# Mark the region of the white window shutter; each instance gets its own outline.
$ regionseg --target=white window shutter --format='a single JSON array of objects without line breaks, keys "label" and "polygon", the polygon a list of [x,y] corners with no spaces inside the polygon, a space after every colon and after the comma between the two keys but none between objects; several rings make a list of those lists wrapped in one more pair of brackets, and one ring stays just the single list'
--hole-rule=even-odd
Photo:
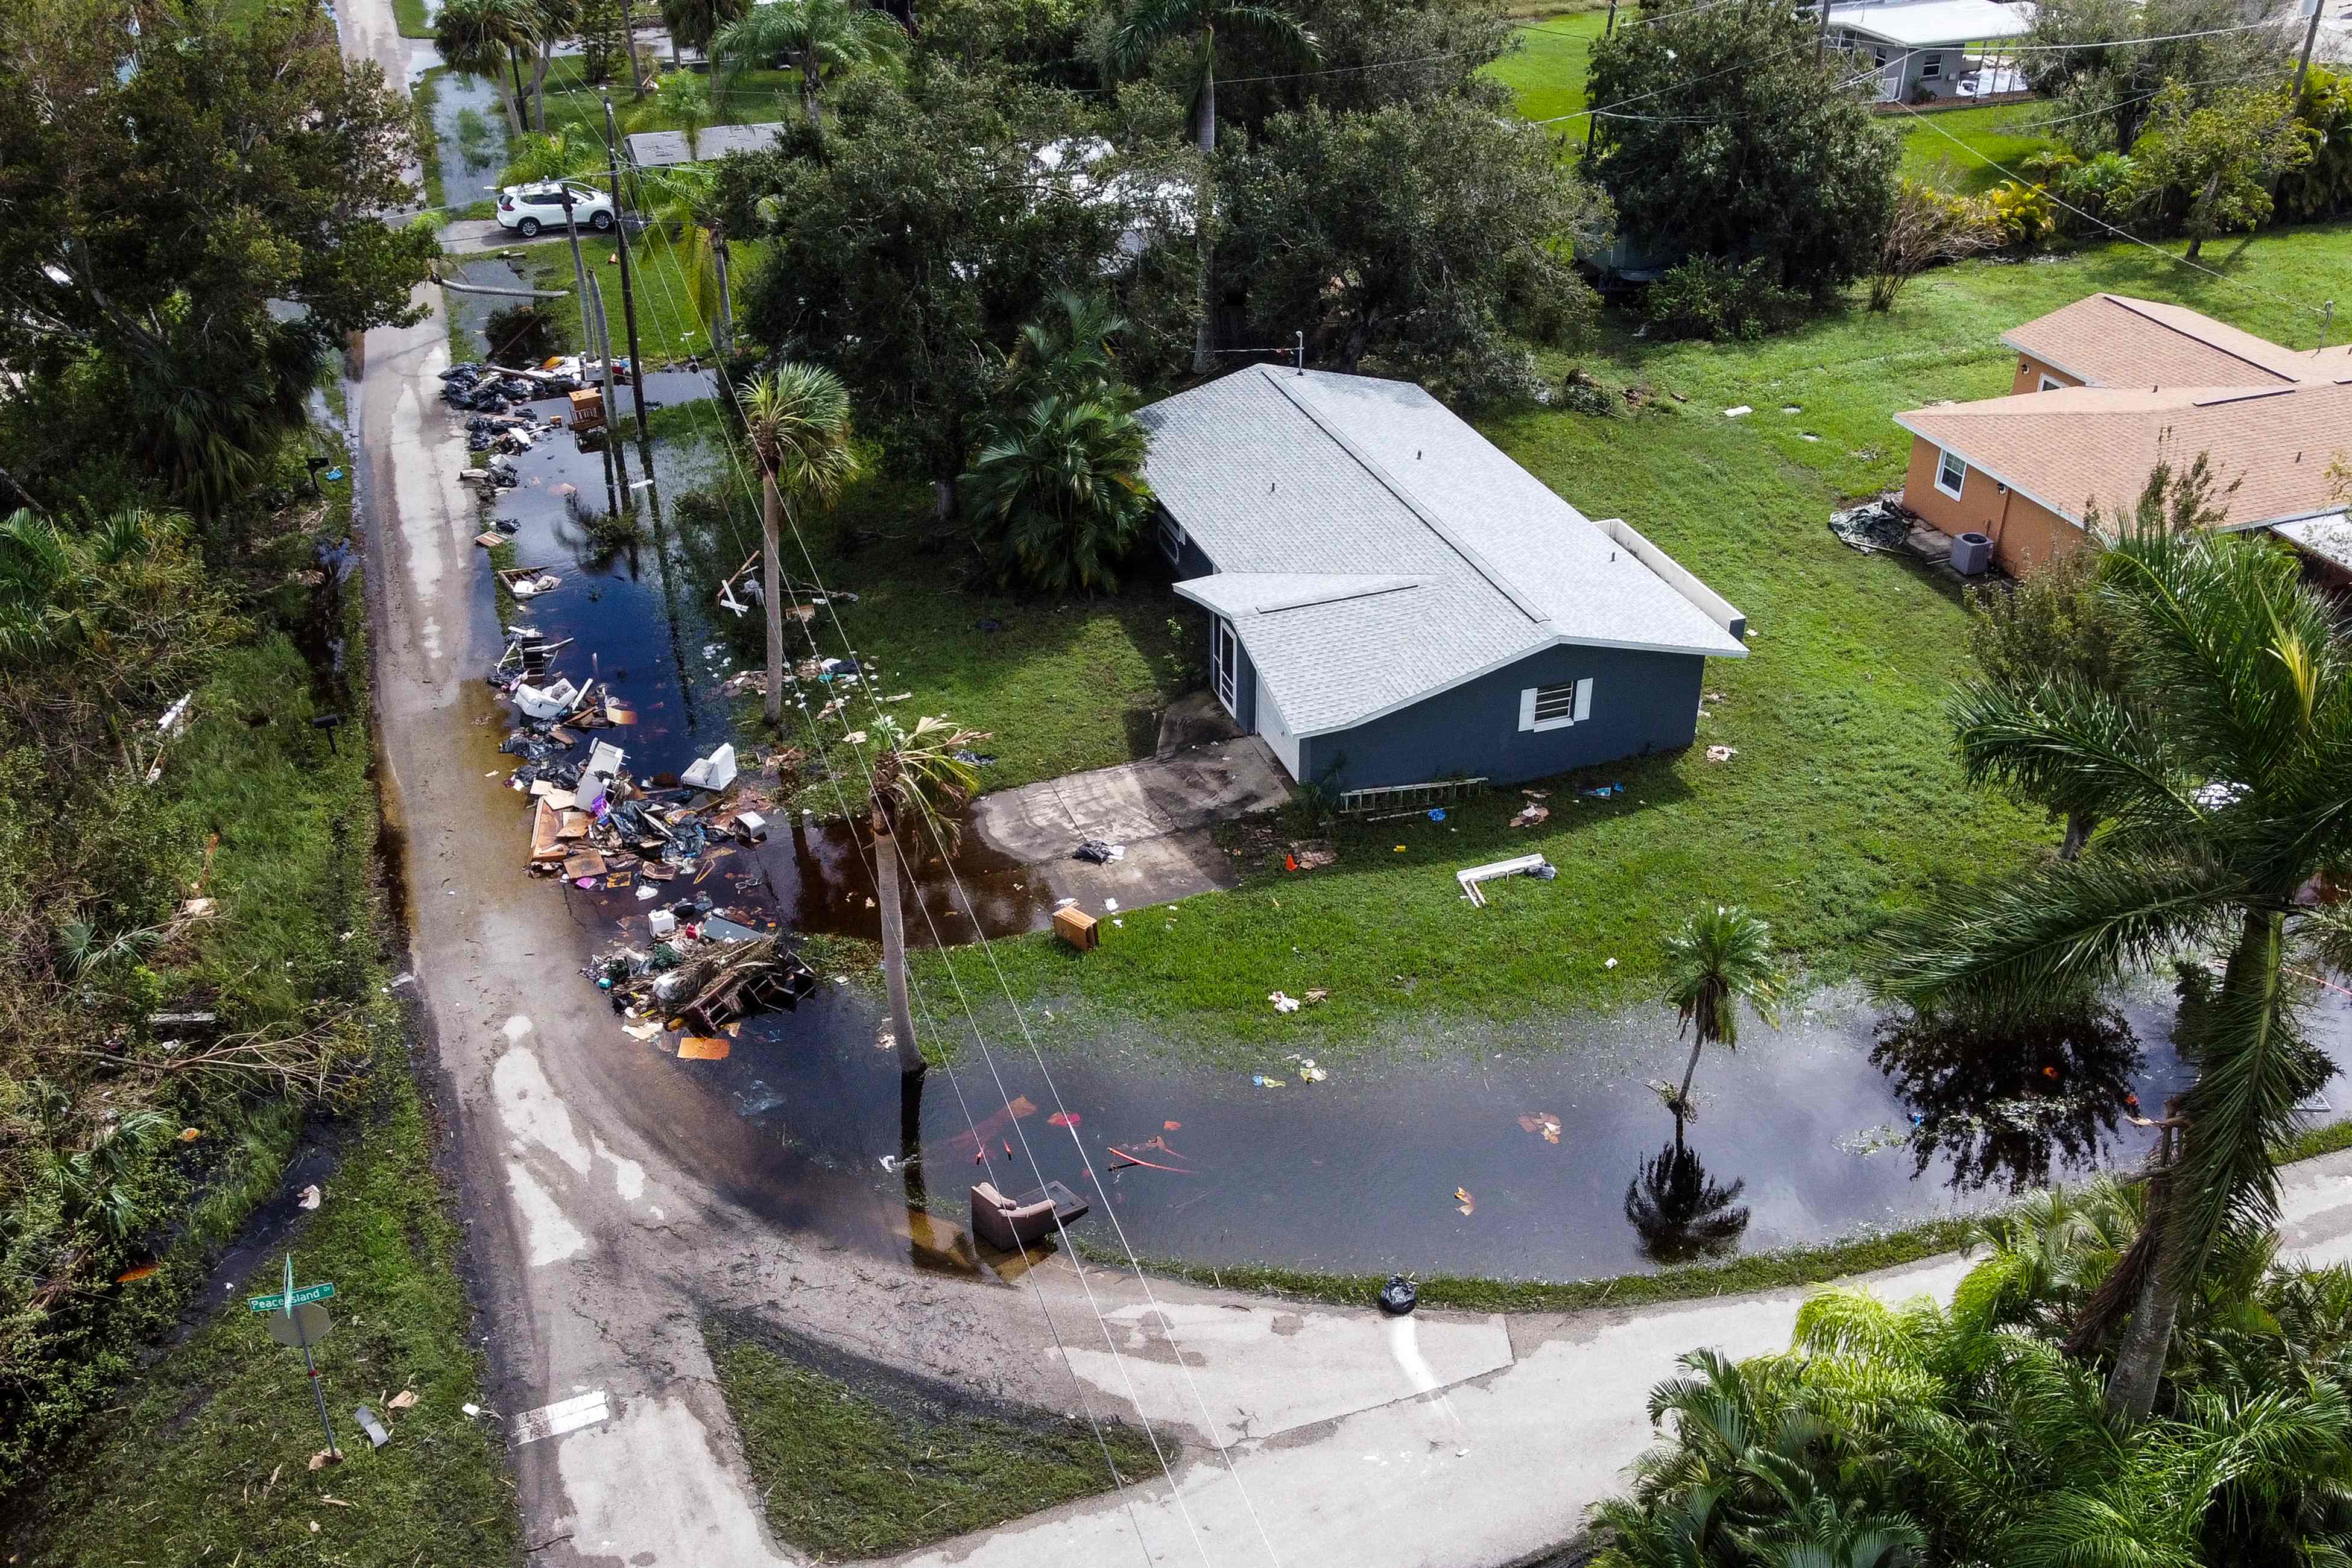
[{"label": "white window shutter", "polygon": [[1576,682],[1573,713],[1573,721],[1580,722],[1590,718],[1593,681],[1592,678],[1583,678]]},{"label": "white window shutter", "polygon": [[1518,728],[1520,731],[1531,731],[1535,726],[1535,709],[1538,688],[1522,689],[1519,709]]}]

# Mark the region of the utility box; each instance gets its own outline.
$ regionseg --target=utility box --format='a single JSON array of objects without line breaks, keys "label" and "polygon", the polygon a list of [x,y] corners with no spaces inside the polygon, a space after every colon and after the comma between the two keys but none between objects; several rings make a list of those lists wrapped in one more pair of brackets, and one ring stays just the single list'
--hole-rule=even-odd
[{"label": "utility box", "polygon": [[1055,910],[1051,922],[1056,935],[1074,949],[1082,952],[1095,949],[1098,944],[1098,929],[1095,918],[1074,906]]},{"label": "utility box", "polygon": [[1964,576],[1976,576],[1984,574],[1990,563],[1992,542],[1989,535],[1977,531],[1965,531],[1955,538],[1949,559],[1952,570]]},{"label": "utility box", "polygon": [[571,413],[571,427],[576,432],[603,428],[606,420],[602,388],[590,387],[573,391],[569,395]]}]

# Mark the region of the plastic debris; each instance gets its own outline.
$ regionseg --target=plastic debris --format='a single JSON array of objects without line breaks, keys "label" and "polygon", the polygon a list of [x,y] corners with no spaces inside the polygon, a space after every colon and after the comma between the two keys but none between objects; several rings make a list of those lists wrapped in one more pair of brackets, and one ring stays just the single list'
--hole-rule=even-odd
[{"label": "plastic debris", "polygon": [[1402,1316],[1412,1313],[1417,1305],[1417,1289],[1412,1281],[1402,1276],[1391,1276],[1377,1294],[1378,1306],[1391,1316]]},{"label": "plastic debris", "polygon": [[1263,1088],[1285,1086],[1286,1080],[1267,1076],[1264,1074],[1252,1074],[1252,1081],[1255,1086]]},{"label": "plastic debris", "polygon": [[1475,1209],[1475,1200],[1472,1194],[1465,1187],[1457,1186],[1454,1194],[1459,1213],[1466,1216],[1472,1215]]},{"label": "plastic debris", "polygon": [[1301,1002],[1297,1000],[1278,990],[1268,994],[1267,999],[1273,1005],[1277,1013],[1286,1015],[1295,1013],[1300,1009]]},{"label": "plastic debris", "polygon": [[1080,1124],[1082,1118],[1078,1113],[1065,1111],[1056,1111],[1047,1117],[1047,1124],[1057,1127],[1076,1127]]},{"label": "plastic debris", "polygon": [[320,1187],[314,1184],[304,1187],[297,1198],[298,1206],[305,1210],[315,1210],[320,1206],[323,1195]]},{"label": "plastic debris", "polygon": [[1560,1142],[1561,1121],[1556,1114],[1546,1111],[1521,1114],[1517,1119],[1518,1125],[1527,1132],[1539,1134],[1547,1142],[1556,1144]]},{"label": "plastic debris", "polygon": [[1547,820],[1549,815],[1548,807],[1531,803],[1510,819],[1510,825],[1518,827],[1526,827],[1538,825]]},{"label": "plastic debris", "polygon": [[718,1037],[688,1035],[681,1038],[677,1054],[682,1060],[722,1060],[730,1055],[730,1044],[725,1037]]},{"label": "plastic debris", "polygon": [[1727,745],[1709,745],[1706,751],[1706,759],[1711,763],[1723,763],[1728,761],[1737,754],[1737,749]]},{"label": "plastic debris", "polygon": [[405,1410],[417,1405],[418,1397],[413,1390],[404,1389],[398,1394],[392,1396],[387,1402],[387,1407],[392,1410],[398,1411]]},{"label": "plastic debris", "polygon": [[1444,807],[1433,807],[1427,813],[1429,820],[1434,823],[1444,823],[1447,818],[1447,813]]}]

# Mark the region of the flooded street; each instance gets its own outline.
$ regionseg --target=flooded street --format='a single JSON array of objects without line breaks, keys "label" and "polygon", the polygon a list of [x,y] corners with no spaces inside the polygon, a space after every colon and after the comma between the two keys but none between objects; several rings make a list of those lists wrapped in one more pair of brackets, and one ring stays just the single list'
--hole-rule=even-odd
[{"label": "flooded street", "polygon": [[[1543,1024],[1554,1045],[1324,1077],[1272,1053],[1252,1073],[1179,1070],[1114,1049],[1036,1060],[1018,1037],[990,1040],[1001,1086],[961,1029],[956,1069],[933,1071],[909,1109],[866,990],[830,983],[793,1012],[749,1018],[721,1060],[681,1060],[613,1027],[582,1043],[635,1089],[644,1129],[711,1172],[711,1182],[772,1222],[929,1267],[979,1267],[959,1228],[968,1186],[985,1178],[1015,1194],[1055,1179],[1097,1205],[1079,1233],[1118,1250],[1097,1184],[1136,1253],[1220,1266],[1253,1262],[1347,1272],[1401,1270],[1559,1279],[1613,1275],[1706,1257],[1804,1244],[1987,1206],[2034,1184],[2138,1162],[2151,1136],[2126,1121],[2135,1107],[2154,1115],[2189,1077],[2168,1043],[2172,994],[2151,983],[2125,998],[2105,1028],[1992,1052],[1883,1037],[1879,1016],[1851,994],[1811,997],[1775,1034],[1751,1023],[1738,1053],[1710,1049],[1696,1068],[1696,1114],[1679,1129],[1650,1083],[1678,1081],[1686,1054],[1665,1008]],[[731,482],[704,374],[652,374],[646,395],[703,435],[659,442],[649,487],[631,445],[621,481],[559,430],[514,460],[522,483],[495,495],[485,516],[511,520],[517,563],[563,579],[518,612],[550,638],[574,638],[555,667],[574,680],[606,679],[637,721],[609,731],[638,779],[662,781],[731,736],[735,702],[721,683],[760,658],[761,617],[718,609],[712,591],[758,544],[677,500],[700,484]],[[871,876],[859,838],[839,821],[776,816],[765,844],[733,847],[676,886],[803,933],[877,934]],[[975,906],[969,917],[935,866],[919,868],[908,932],[918,943],[1034,930],[1051,911],[1045,878],[968,846],[957,864]],[[645,909],[633,892],[557,883],[530,891],[564,901],[589,947],[645,942]],[[643,542],[601,551],[588,525],[623,493],[637,497]],[[2352,1013],[2333,991],[2317,1008],[2316,1033],[2345,1060]],[[516,796],[508,861],[481,872],[523,879],[529,808]],[[895,1162],[910,1109],[924,1153],[911,1171]],[[860,780],[838,780],[844,808],[863,799]]]}]

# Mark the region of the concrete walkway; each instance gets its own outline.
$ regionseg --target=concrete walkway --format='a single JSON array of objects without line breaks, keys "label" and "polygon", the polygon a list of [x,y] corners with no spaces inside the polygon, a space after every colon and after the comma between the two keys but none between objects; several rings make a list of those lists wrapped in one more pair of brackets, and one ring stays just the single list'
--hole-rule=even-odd
[{"label": "concrete walkway", "polygon": [[[1244,735],[1181,749],[1141,761],[1064,776],[982,795],[973,804],[970,824],[988,848],[1045,871],[1055,896],[1076,898],[1089,912],[1140,908],[1234,884],[1238,866],[1213,842],[1213,825],[1277,807],[1288,798],[1289,785],[1279,763],[1260,737]],[[1073,858],[1076,847],[1088,838],[1123,847],[1122,858],[1102,866]]]},{"label": "concrete walkway", "polygon": [[[1573,1536],[1591,1504],[1622,1489],[1624,1466],[1651,1440],[1645,1396],[1689,1349],[1712,1346],[1739,1357],[1786,1348],[1805,1289],[1625,1310],[1474,1320],[1436,1313],[1402,1321],[1207,1299],[1159,1287],[1160,1310],[1130,1300],[1132,1279],[1107,1311],[1146,1410],[1198,1429],[1204,1405],[1234,1463],[1195,1450],[1171,1487],[1156,1477],[1126,1491],[950,1542],[902,1561],[943,1568],[1024,1568],[1042,1563],[1094,1565],[1133,1561],[1139,1534],[1149,1562],[1219,1567],[1339,1563],[1396,1568],[1496,1568],[1538,1556]],[[2352,1261],[2352,1152],[2301,1163],[2284,1173],[2283,1256],[2320,1265]],[[1891,1301],[1927,1295],[1945,1300],[1973,1263],[1948,1256],[1852,1280]],[[1079,1375],[1108,1397],[1120,1381],[1108,1352],[1073,1351]],[[1397,1391],[1388,1401],[1364,1401],[1383,1384]]]}]

